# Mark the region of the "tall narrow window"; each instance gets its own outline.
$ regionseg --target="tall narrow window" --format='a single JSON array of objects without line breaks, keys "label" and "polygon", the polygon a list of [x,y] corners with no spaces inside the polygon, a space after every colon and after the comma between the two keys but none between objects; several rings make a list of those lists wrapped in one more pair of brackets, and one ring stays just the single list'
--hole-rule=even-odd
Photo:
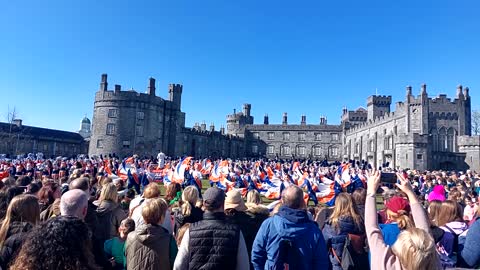
[{"label": "tall narrow window", "polygon": [[115,135],[115,124],[107,124],[106,131],[106,135]]}]

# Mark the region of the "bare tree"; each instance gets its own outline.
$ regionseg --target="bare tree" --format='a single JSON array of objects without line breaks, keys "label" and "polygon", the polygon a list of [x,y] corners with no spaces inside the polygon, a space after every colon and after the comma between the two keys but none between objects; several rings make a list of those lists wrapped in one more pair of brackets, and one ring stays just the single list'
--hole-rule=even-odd
[{"label": "bare tree", "polygon": [[473,110],[472,113],[471,117],[472,131],[472,135],[480,135],[480,111],[478,110]]}]

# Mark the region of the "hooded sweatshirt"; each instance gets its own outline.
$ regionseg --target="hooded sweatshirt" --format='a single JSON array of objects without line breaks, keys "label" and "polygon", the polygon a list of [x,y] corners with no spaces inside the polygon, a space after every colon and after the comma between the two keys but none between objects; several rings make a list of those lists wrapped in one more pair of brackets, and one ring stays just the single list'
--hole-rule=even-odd
[{"label": "hooded sweatshirt", "polygon": [[125,246],[125,252],[127,259],[127,269],[135,270],[146,269],[172,269],[177,253],[177,246],[174,238],[166,229],[159,225],[155,224],[144,224],[139,226],[136,230],[128,235]]},{"label": "hooded sweatshirt", "polygon": [[[454,247],[455,236],[456,237],[457,235],[457,237],[461,235],[465,236],[468,229],[468,225],[464,222],[455,221],[451,222],[450,222],[445,225],[440,227],[440,228],[444,230],[445,232],[440,242],[439,243],[443,248],[447,256],[451,256],[456,249],[458,252],[458,247]],[[451,232],[454,231],[455,235]]]},{"label": "hooded sweatshirt", "polygon": [[98,224],[97,231],[99,238],[105,240],[118,236],[118,229],[123,219],[127,218],[126,212],[122,210],[120,205],[114,202],[105,200],[98,204],[96,211],[97,212]]},{"label": "hooded sweatshirt", "polygon": [[284,245],[282,245],[285,241],[289,242],[291,246],[287,253],[298,255],[301,259],[295,262],[295,265],[291,265],[291,268],[302,270],[305,269],[329,269],[328,251],[322,233],[315,222],[310,220],[305,210],[293,209],[283,206],[279,210],[275,216],[269,218],[263,222],[255,239],[252,250],[252,262],[255,269],[272,269],[285,256]]}]

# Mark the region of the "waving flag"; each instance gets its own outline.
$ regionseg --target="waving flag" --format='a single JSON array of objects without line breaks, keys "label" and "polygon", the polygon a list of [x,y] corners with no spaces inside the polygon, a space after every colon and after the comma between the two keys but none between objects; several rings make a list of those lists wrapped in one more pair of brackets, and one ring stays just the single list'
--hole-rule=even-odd
[{"label": "waving flag", "polygon": [[343,188],[347,187],[351,182],[351,176],[349,171],[350,167],[350,165],[349,163],[345,163],[347,164],[340,165],[337,170],[335,177],[335,181],[339,183]]},{"label": "waving flag", "polygon": [[188,167],[192,158],[193,157],[184,157],[177,165],[173,173],[173,178],[170,180],[173,182],[180,183],[180,184],[184,182],[185,178],[185,172]]},{"label": "waving flag", "polygon": [[337,181],[332,181],[329,183],[326,181],[323,182],[318,184],[317,189],[318,187],[318,191],[316,192],[316,196],[318,200],[319,203],[325,204],[328,206],[334,206],[336,196],[341,192],[341,188]]},{"label": "waving flag", "polygon": [[213,168],[212,163],[209,159],[204,159],[201,165],[202,167],[200,171],[203,175],[211,174],[210,173],[212,169]]}]

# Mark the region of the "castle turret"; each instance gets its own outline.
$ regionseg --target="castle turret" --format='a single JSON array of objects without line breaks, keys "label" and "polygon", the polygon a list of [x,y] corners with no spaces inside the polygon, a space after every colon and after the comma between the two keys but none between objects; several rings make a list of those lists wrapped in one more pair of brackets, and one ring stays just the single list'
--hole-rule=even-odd
[{"label": "castle turret", "polygon": [[288,117],[286,112],[284,112],[283,115],[282,125],[287,125],[288,123]]},{"label": "castle turret", "polygon": [[424,82],[421,86],[421,96],[426,96],[428,97],[427,91],[426,87],[427,87],[425,83]]},{"label": "castle turret", "polygon": [[265,114],[264,119],[264,125],[268,125],[269,123],[269,118],[268,114]]},{"label": "castle turret", "polygon": [[412,96],[412,86],[408,85],[407,87],[406,85],[406,101],[409,102],[409,101]]},{"label": "castle turret", "polygon": [[121,85],[115,84],[115,88],[114,89],[116,94],[120,93],[121,91]]},{"label": "castle turret", "polygon": [[244,104],[243,107],[243,112],[244,116],[248,116],[246,117],[250,116],[251,110],[251,104]]},{"label": "castle turret", "polygon": [[386,96],[372,95],[374,96],[370,96],[367,100],[367,119],[369,120],[373,120],[378,117],[380,117],[386,114],[386,113],[390,113],[391,97],[392,96]]},{"label": "castle turret", "polygon": [[79,132],[78,132],[81,136],[85,138],[89,138],[91,135],[91,122],[89,118],[85,115],[86,116],[82,119]]},{"label": "castle turret", "polygon": [[169,100],[173,102],[177,107],[179,109],[181,109],[181,99],[183,88],[184,87],[180,84],[170,84],[169,87]]},{"label": "castle turret", "polygon": [[457,92],[456,96],[459,100],[463,100],[464,98],[463,89],[462,85],[458,85],[457,88]]},{"label": "castle turret", "polygon": [[107,74],[105,73],[101,75],[101,80],[100,87],[99,91],[107,91],[108,89]]},{"label": "castle turret", "polygon": [[149,85],[147,89],[147,93],[150,95],[155,96],[155,90],[156,92],[155,83],[155,79],[151,77],[149,79]]}]

